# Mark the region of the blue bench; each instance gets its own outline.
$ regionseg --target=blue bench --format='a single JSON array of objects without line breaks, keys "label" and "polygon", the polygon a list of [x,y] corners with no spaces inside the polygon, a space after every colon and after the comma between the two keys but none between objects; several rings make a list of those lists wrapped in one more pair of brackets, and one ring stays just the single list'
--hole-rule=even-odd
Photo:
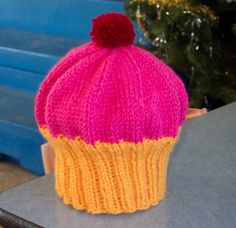
[{"label": "blue bench", "polygon": [[15,161],[28,170],[39,175],[44,174],[41,156],[40,145],[44,143],[42,136],[38,132],[34,118],[33,111],[35,95],[45,75],[49,70],[58,60],[63,55],[70,49],[83,43],[89,40],[89,32],[91,28],[91,19],[101,13],[113,11],[119,12],[123,12],[123,5],[122,1],[91,0],[72,0],[68,1],[64,0],[38,1],[34,0],[2,0],[0,3],[1,12],[0,19],[0,159],[7,159]]}]

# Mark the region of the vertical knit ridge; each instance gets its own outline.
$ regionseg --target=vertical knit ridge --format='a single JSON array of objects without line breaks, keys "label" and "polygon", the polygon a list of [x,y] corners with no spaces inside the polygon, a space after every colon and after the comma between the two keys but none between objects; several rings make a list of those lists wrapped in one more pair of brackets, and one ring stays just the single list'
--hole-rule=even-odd
[{"label": "vertical knit ridge", "polygon": [[154,202],[158,200],[159,194],[158,196],[159,186],[159,177],[158,179],[159,171],[158,164],[160,160],[161,153],[163,153],[163,148],[164,144],[162,141],[159,143],[155,142],[156,144],[156,150],[160,151],[158,152],[160,153],[154,153],[154,156],[151,162],[152,170],[152,183],[153,192],[157,193],[155,194],[153,194],[152,197],[152,201]]},{"label": "vertical knit ridge", "polygon": [[86,147],[82,144],[83,145],[80,145],[78,149],[80,154],[80,159],[83,159],[84,163],[82,163],[82,175],[85,181],[84,184],[85,200],[86,206],[90,205],[91,208],[96,208],[96,200],[95,200],[97,192],[96,185],[94,181],[94,176],[95,168],[93,168],[93,165],[91,160],[89,156],[88,155],[88,151]]},{"label": "vertical knit ridge", "polygon": [[130,209],[131,211],[133,206],[132,203],[132,198],[133,198],[131,190],[130,179],[129,174],[126,168],[126,160],[125,162],[126,157],[125,152],[127,153],[127,151],[123,151],[125,150],[117,144],[114,144],[112,147],[114,148],[114,152],[116,156],[115,160],[117,161],[117,167],[120,173],[120,178],[123,190],[124,196],[124,200],[125,204],[123,209],[129,211]]},{"label": "vertical knit ridge", "polygon": [[77,155],[77,153],[75,153],[72,147],[67,141],[63,139],[66,150],[67,148],[67,153],[69,153],[69,156],[67,157],[68,161],[68,165],[70,172],[70,181],[69,186],[70,186],[69,190],[71,197],[72,204],[73,204],[77,207],[85,208],[85,202],[82,200],[84,199],[83,192],[83,188],[80,188],[81,182],[82,184],[81,176],[81,172],[80,167],[77,161],[79,158]]},{"label": "vertical knit ridge", "polygon": [[135,200],[136,198],[136,202],[135,206],[138,207],[141,203],[141,192],[139,186],[140,186],[139,183],[136,171],[137,169],[137,154],[135,150],[135,146],[133,145],[131,145],[131,158],[130,160],[131,166],[130,173],[131,171],[132,180],[131,178],[132,182],[133,189]]},{"label": "vertical knit ridge", "polygon": [[[115,168],[119,165],[117,165],[116,156],[116,152],[112,146],[110,148],[110,155],[109,155],[111,159],[110,162],[112,168],[111,169],[113,173],[113,180],[116,187],[115,193],[118,201],[117,210],[119,206],[120,207],[124,209],[126,206],[125,202],[124,201],[124,190],[122,184],[122,182],[120,176],[120,171],[117,169]],[[108,155],[109,153],[109,152],[107,153]]]},{"label": "vertical knit ridge", "polygon": [[[156,150],[158,150],[158,149],[155,144],[157,143],[154,140],[149,146],[148,150],[150,151],[148,155],[147,154],[146,165],[146,171],[148,175],[147,176],[147,183],[148,199],[152,202],[154,202],[154,192],[156,192],[154,188],[155,187],[156,173],[156,169],[153,169],[153,161],[155,161],[156,153],[157,155]],[[154,175],[154,179],[153,177]]]},{"label": "vertical knit ridge", "polygon": [[146,192],[145,185],[146,187],[145,178],[146,175],[145,170],[143,164],[145,162],[144,157],[145,150],[143,150],[142,145],[143,144],[139,142],[137,147],[136,148],[136,156],[137,161],[136,174],[138,178],[138,187],[140,190],[140,206],[144,208],[145,208],[147,194],[144,193]]},{"label": "vertical knit ridge", "polygon": [[[63,193],[59,186],[63,186],[64,184],[62,180],[62,175],[65,175],[61,172],[63,169],[64,161],[62,155],[61,156],[59,152],[58,152],[56,157],[55,160],[55,172],[59,174],[58,175],[56,179],[55,180],[55,188],[57,191],[60,197],[62,197]],[[59,171],[60,169],[60,173]]]},{"label": "vertical knit ridge", "polygon": [[[112,194],[115,192],[116,192],[116,188],[112,174],[111,166],[112,166],[110,159],[111,158],[106,159],[105,157],[104,159],[104,154],[98,149],[94,148],[94,153],[97,153],[97,155],[100,161],[99,164],[101,168],[100,170],[101,176],[100,174],[99,179],[101,179],[103,195],[103,200],[107,201],[106,202],[106,206],[104,206],[103,210],[105,210],[105,208],[108,208],[108,210],[113,208],[117,208],[118,203],[118,199],[116,198],[116,194]],[[108,184],[109,182],[110,179],[110,184]]]}]

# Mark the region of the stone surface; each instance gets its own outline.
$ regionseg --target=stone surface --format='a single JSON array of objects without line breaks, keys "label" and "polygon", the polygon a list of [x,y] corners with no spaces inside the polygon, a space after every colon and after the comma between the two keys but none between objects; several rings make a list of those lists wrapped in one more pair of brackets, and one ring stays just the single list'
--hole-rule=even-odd
[{"label": "stone surface", "polygon": [[169,168],[166,198],[158,205],[147,210],[134,213],[135,214],[107,215],[91,215],[87,213],[77,211],[69,206],[65,206],[59,198],[54,190],[54,175],[48,175],[0,194],[0,208],[8,211],[34,223],[38,224],[44,227],[58,227],[103,228],[107,227],[118,228],[124,227],[131,228],[151,228],[155,227],[174,228],[210,227],[219,228],[235,227],[236,221],[236,150],[236,102],[211,112],[199,118],[186,122],[179,141],[172,154]]}]

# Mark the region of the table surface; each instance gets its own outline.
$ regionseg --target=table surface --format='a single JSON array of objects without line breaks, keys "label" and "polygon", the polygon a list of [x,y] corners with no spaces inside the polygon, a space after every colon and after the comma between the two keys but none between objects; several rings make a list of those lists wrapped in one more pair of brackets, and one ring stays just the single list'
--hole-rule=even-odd
[{"label": "table surface", "polygon": [[108,227],[117,228],[144,228],[163,227],[170,228],[212,227],[217,228],[236,227],[236,120],[236,102],[213,111],[199,118],[186,122],[179,140],[171,156],[168,174],[167,192],[166,197],[159,205],[144,211],[140,211],[132,214],[110,215],[92,215],[85,212],[78,212],[69,206],[65,206],[57,196],[54,190],[54,175],[48,175],[5,192],[0,195],[0,208],[36,224],[46,227],[69,227],[104,228]]}]

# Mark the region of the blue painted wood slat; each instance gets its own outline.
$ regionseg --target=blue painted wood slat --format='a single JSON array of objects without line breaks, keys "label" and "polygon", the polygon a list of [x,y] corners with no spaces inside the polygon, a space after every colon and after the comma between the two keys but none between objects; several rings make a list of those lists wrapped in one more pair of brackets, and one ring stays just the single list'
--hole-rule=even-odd
[{"label": "blue painted wood slat", "polygon": [[30,92],[34,92],[37,91],[40,84],[44,78],[45,76],[40,74],[24,71],[19,70],[0,66],[0,84],[3,85],[10,86],[19,89],[25,90]]},{"label": "blue painted wood slat", "polygon": [[22,126],[8,121],[0,120],[0,149],[2,156],[7,155],[7,157],[13,160],[18,162],[22,167],[30,171],[39,175],[44,175],[42,160],[41,155],[40,146],[45,142],[40,134],[37,130]]},{"label": "blue painted wood slat", "polygon": [[0,0],[0,7],[1,11],[0,20],[0,157],[10,159],[16,161],[23,167],[36,174],[43,175],[43,169],[40,146],[44,141],[36,127],[33,114],[34,98],[40,84],[49,70],[68,50],[89,40],[89,34],[91,27],[91,19],[102,13],[109,12],[123,12],[123,1],[101,0],[72,0],[68,1],[64,0],[43,0],[39,1],[35,0]]},{"label": "blue painted wood slat", "polygon": [[64,36],[82,40],[88,40],[91,27],[91,19],[102,13],[114,11],[117,12],[123,12],[123,5],[122,1],[96,0],[68,0],[70,1],[62,0],[43,0],[39,1],[35,0],[1,0],[0,3],[1,14],[0,19],[0,27],[16,28],[37,33],[44,33],[53,35]]}]

